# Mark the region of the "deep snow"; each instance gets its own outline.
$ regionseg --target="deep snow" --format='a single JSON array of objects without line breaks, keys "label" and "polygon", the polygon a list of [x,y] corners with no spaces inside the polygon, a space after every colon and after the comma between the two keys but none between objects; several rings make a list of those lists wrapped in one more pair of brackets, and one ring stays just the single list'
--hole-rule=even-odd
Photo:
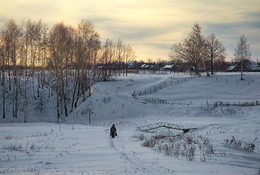
[{"label": "deep snow", "polygon": [[[179,175],[186,174],[259,174],[260,162],[260,119],[259,115],[260,106],[214,106],[215,101],[221,101],[227,103],[243,104],[245,102],[253,102],[260,101],[260,73],[246,73],[246,81],[239,81],[240,74],[234,73],[221,73],[210,77],[203,76],[190,78],[189,75],[177,74],[131,74],[126,77],[118,77],[116,81],[99,83],[95,84],[93,95],[82,104],[64,120],[64,124],[38,123],[23,124],[19,123],[10,123],[0,124],[0,174],[133,174],[175,174]],[[193,162],[185,159],[166,156],[149,148],[142,147],[140,141],[133,137],[142,133],[136,130],[137,126],[158,122],[159,121],[167,122],[181,125],[188,128],[198,128],[189,132],[190,136],[201,135],[208,138],[213,145],[215,153],[208,158],[206,162],[201,162],[198,156]],[[253,142],[256,146],[254,152],[249,152],[243,149],[225,145],[224,140],[233,137],[242,141],[242,145]],[[135,92],[149,90],[159,86],[164,88],[153,93],[139,96],[135,99],[132,95]],[[119,136],[114,139],[109,138],[109,128],[114,122],[117,127]],[[150,102],[151,99],[167,100],[168,104],[159,103],[155,104]],[[172,83],[172,86],[163,87],[165,83]],[[89,110],[91,110],[90,117],[89,125]],[[187,81],[181,82],[185,77]],[[182,83],[174,84],[178,81]]]}]

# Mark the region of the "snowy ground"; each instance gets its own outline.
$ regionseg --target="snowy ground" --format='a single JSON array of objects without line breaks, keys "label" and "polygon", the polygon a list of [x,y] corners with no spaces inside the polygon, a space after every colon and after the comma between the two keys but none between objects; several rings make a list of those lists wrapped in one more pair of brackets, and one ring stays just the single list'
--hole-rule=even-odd
[{"label": "snowy ground", "polygon": [[[23,124],[19,123],[8,123],[0,124],[0,174],[106,174],[174,174],[178,175],[191,174],[205,175],[210,174],[232,175],[243,174],[249,175],[260,174],[260,105],[254,106],[233,105],[236,104],[255,103],[260,100],[260,74],[247,72],[245,81],[239,81],[240,74],[232,74],[220,73],[214,76],[191,78],[187,75],[178,74],[133,74],[126,77],[120,77],[115,81],[95,84],[95,93],[64,120],[64,124],[38,123]],[[197,128],[187,133],[192,137],[201,136],[208,138],[214,149],[214,153],[208,157],[206,161],[201,161],[200,152],[196,152],[195,160],[190,161],[182,157],[167,156],[150,148],[143,147],[136,137],[143,133],[136,130],[136,127],[156,122],[167,122],[181,125],[187,128]],[[114,122],[117,126],[119,136],[112,140],[109,136],[109,128]],[[148,91],[157,87],[161,87],[161,89],[151,93],[133,98],[133,92]],[[237,147],[225,144],[226,139],[231,140],[234,136],[243,146]],[[253,152],[248,151],[243,148],[247,143],[255,143],[255,148]],[[169,134],[168,130],[160,129],[144,135],[151,135],[161,132]],[[220,101],[231,106],[224,105],[214,106],[215,101]],[[160,100],[167,100],[167,104],[158,102]],[[89,109],[91,109],[90,121],[89,125]],[[156,105],[151,99],[157,99]],[[166,87],[162,86],[168,83]],[[173,135],[175,131],[171,131]]]}]

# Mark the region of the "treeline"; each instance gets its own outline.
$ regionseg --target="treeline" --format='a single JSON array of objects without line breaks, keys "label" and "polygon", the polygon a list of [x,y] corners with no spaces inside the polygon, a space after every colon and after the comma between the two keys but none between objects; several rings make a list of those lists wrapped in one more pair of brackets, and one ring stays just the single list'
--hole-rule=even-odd
[{"label": "treeline", "polygon": [[0,80],[1,84],[0,89],[1,108],[0,113],[2,117],[12,116],[16,118],[20,115],[24,115],[24,122],[27,122],[28,117],[30,110],[35,109],[41,112],[48,110],[46,106],[49,100],[55,101],[57,121],[59,124],[61,116],[66,116],[91,94],[91,86],[97,81],[107,81],[113,75],[117,75],[126,72],[124,65],[118,69],[97,69],[98,62],[105,65],[118,63],[123,64],[134,58],[134,52],[130,45],[124,44],[122,40],[114,41],[108,39],[102,44],[100,37],[93,24],[89,21],[83,19],[75,28],[62,22],[56,24],[49,29],[41,20],[36,21],[28,20],[19,25],[15,20],[11,19],[4,23],[0,35]]},{"label": "treeline", "polygon": [[[196,24],[192,27],[192,31],[188,35],[182,42],[173,44],[170,50],[169,56],[175,64],[182,63],[186,63],[191,66],[198,75],[199,75],[200,70],[210,71],[213,76],[214,72],[214,67],[219,65],[224,62],[226,55],[226,50],[224,46],[220,40],[213,34],[206,36],[203,35],[201,26],[199,24]],[[234,61],[240,63],[241,75],[241,80],[244,80],[243,73],[243,68],[247,62],[251,59],[251,55],[250,46],[245,35],[240,36],[240,37],[234,52]]]}]

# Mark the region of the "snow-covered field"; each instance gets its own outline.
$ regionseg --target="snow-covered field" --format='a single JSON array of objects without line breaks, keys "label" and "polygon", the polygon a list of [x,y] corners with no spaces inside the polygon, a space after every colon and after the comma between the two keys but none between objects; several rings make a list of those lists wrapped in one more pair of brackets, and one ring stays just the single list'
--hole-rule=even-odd
[{"label": "snow-covered field", "polygon": [[[116,81],[99,83],[95,84],[93,95],[89,98],[67,117],[61,125],[50,123],[4,123],[0,124],[0,174],[36,174],[97,174],[174,174],[178,175],[191,174],[206,175],[210,174],[233,175],[260,175],[260,73],[245,73],[245,81],[240,81],[240,75],[236,73],[219,73],[210,77],[205,76],[192,78],[188,75],[176,74],[131,74],[126,77],[119,77]],[[168,156],[154,148],[143,147],[142,142],[138,138],[143,135],[147,137],[161,134],[176,135],[175,130],[159,129],[146,133],[136,130],[137,127],[158,122],[166,122],[181,125],[186,128],[194,128],[184,135],[195,138],[206,138],[211,145],[214,152],[203,158],[202,151],[196,146],[194,160],[189,160],[183,156]],[[109,138],[109,129],[113,123],[117,126],[119,136],[114,139]],[[244,147],[253,143],[255,147],[253,151],[249,151]],[[134,97],[133,92],[147,92],[147,96],[143,94]],[[234,145],[234,140],[241,145]],[[7,122],[1,118],[0,122]]]}]

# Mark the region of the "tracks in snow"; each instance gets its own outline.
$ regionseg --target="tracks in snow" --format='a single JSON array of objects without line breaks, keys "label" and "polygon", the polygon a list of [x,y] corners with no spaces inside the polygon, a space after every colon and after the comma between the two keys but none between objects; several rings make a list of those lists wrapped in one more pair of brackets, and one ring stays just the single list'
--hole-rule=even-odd
[{"label": "tracks in snow", "polygon": [[[129,173],[132,174],[132,173],[139,174],[155,174],[153,175],[162,174],[173,174],[174,172],[173,170],[167,169],[163,167],[159,166],[158,167],[158,162],[155,162],[151,160],[148,160],[151,162],[146,162],[140,158],[136,157],[137,153],[133,151],[125,152],[121,149],[119,149],[125,146],[120,144],[122,143],[119,143],[118,138],[111,139],[113,138],[109,137],[109,143],[110,147],[118,153],[121,157],[126,162],[131,165],[132,168],[129,170],[132,172],[127,172],[128,170],[129,169],[125,169],[125,173]],[[108,134],[108,130],[106,130],[107,132]]]}]

